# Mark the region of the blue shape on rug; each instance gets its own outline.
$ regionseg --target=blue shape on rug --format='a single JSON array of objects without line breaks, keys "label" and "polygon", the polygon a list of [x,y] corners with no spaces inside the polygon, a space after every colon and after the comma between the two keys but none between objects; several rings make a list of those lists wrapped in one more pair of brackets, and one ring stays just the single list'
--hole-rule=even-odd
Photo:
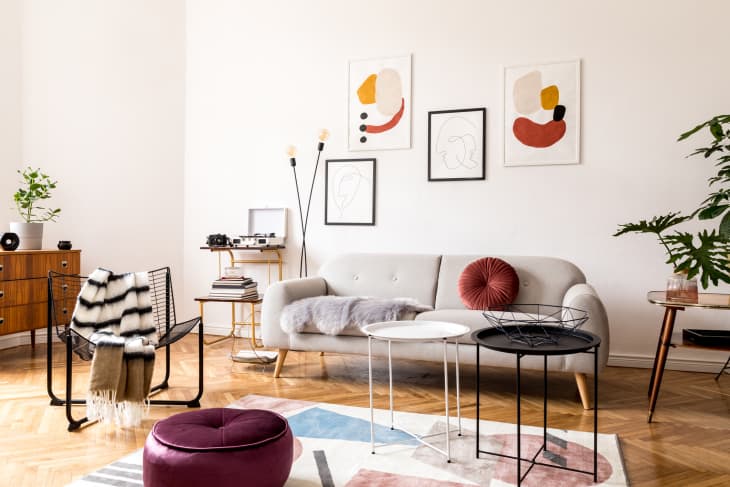
[{"label": "blue shape on rug", "polygon": [[[370,422],[365,420],[333,412],[318,407],[314,407],[287,418],[294,436],[327,439],[337,439],[351,441],[370,442]],[[383,425],[375,424],[375,438],[376,444],[383,443],[398,443],[412,445],[417,445],[418,441],[409,435],[399,430],[393,430]]]}]

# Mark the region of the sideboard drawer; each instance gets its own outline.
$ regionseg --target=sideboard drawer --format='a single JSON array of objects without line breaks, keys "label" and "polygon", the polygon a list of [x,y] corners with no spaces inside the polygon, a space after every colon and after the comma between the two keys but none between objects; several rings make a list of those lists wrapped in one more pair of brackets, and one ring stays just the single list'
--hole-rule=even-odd
[{"label": "sideboard drawer", "polygon": [[0,281],[0,307],[46,302],[47,300],[47,291],[48,283],[47,279],[41,278],[9,281]]},{"label": "sideboard drawer", "polygon": [[46,276],[48,271],[53,271],[66,274],[78,274],[80,271],[80,256],[78,252],[65,252],[61,253],[55,253],[46,255],[44,278]]},{"label": "sideboard drawer", "polygon": [[80,270],[80,251],[17,251],[13,252],[4,252],[0,257],[0,280],[10,280],[40,278],[45,278],[50,270],[70,274],[78,274]]},{"label": "sideboard drawer", "polygon": [[36,303],[25,305],[4,307],[0,308],[0,335],[4,335],[14,333],[36,329],[45,327],[47,323],[47,303]]}]

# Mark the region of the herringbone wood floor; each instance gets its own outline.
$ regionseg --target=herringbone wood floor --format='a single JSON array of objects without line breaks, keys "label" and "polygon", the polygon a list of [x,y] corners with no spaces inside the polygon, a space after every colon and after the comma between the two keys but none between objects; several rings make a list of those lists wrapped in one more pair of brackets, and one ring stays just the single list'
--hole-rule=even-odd
[{"label": "herringbone wood floor", "polygon": [[[730,486],[730,375],[715,382],[710,374],[666,371],[654,424],[646,424],[648,370],[609,367],[600,378],[600,432],[619,434],[631,485]],[[141,447],[154,421],[182,411],[186,408],[152,407],[149,418],[137,429],[120,429],[104,425],[93,425],[74,433],[67,432],[63,407],[49,407],[45,384],[45,345],[39,345],[33,350],[25,346],[0,351],[0,486],[60,486]],[[367,358],[359,356],[290,352],[280,379],[272,379],[273,366],[234,364],[227,358],[231,348],[231,340],[205,348],[205,393],[202,400],[203,407],[221,407],[249,393],[368,407]],[[397,408],[407,411],[442,414],[442,369],[438,363],[397,361],[394,375]],[[592,427],[592,412],[583,410],[578,401],[572,375],[551,376],[550,426],[590,431]],[[514,372],[506,369],[484,368],[483,418],[514,423]],[[197,370],[196,339],[188,337],[174,347],[175,374],[171,381],[172,388],[157,397],[190,398]],[[540,426],[542,419],[542,378],[540,373],[528,372],[523,377],[523,422]],[[462,412],[467,417],[475,416],[474,372],[472,367],[463,367]],[[377,359],[375,363],[377,406],[387,406],[387,363]],[[56,347],[55,389],[60,392],[64,386],[61,347]],[[81,363],[74,378],[78,393],[82,394],[88,366]]]}]

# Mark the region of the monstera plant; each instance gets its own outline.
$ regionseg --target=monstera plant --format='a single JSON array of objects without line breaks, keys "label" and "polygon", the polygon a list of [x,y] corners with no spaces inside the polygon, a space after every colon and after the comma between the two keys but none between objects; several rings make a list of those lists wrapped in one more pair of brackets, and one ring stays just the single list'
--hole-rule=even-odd
[{"label": "monstera plant", "polygon": [[[718,115],[679,136],[678,141],[682,141],[705,129],[709,130],[713,140],[709,146],[696,149],[688,157],[702,155],[704,159],[714,158],[717,173],[708,180],[711,192],[695,211],[688,215],[674,212],[633,223],[621,224],[614,237],[629,233],[653,233],[664,247],[668,256],[667,263],[673,266],[675,273],[685,273],[689,279],[699,276],[703,288],[707,288],[711,281],[715,286],[720,282],[730,283],[730,212],[730,127],[730,115]],[[696,217],[700,220],[714,220],[722,217],[716,228],[706,229],[694,234],[677,230],[673,227]]]}]

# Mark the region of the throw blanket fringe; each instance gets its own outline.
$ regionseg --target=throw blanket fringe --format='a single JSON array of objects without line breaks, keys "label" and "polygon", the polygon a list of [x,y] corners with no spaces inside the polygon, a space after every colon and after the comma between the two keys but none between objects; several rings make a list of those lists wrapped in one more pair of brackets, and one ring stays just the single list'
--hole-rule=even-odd
[{"label": "throw blanket fringe", "polygon": [[148,410],[148,400],[154,364],[157,335],[153,320],[147,272],[116,274],[100,268],[92,273],[79,294],[71,323],[72,329],[95,345],[87,397],[87,415],[89,419],[115,423],[127,427],[138,426]]},{"label": "throw blanket fringe", "polygon": [[282,330],[288,333],[301,332],[309,325],[313,325],[321,332],[328,335],[338,335],[347,328],[358,328],[372,323],[405,319],[413,319],[417,313],[433,309],[411,298],[395,298],[391,299],[383,298],[357,297],[319,296],[295,301],[284,307],[281,314],[280,323]]}]

